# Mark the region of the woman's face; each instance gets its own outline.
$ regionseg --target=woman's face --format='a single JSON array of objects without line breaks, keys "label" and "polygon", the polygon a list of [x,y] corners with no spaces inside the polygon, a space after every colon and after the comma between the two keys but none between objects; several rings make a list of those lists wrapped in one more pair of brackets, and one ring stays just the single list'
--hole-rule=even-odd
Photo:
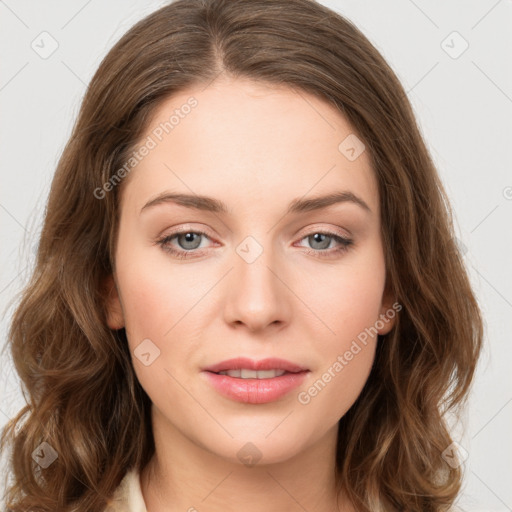
[{"label": "woman's face", "polygon": [[[391,300],[385,300],[385,263],[380,231],[378,190],[368,154],[341,113],[325,102],[309,94],[238,79],[218,81],[177,94],[161,105],[140,143],[139,162],[124,180],[114,277],[116,286],[108,302],[108,324],[113,330],[125,326],[136,376],[152,401],[154,426],[179,434],[198,447],[240,464],[251,458],[269,463],[287,460],[336,431],[337,423],[358,397],[370,373],[377,341],[376,332],[387,334],[395,320],[381,321],[391,308]],[[338,194],[339,202],[313,200]],[[281,359],[261,366],[260,361],[271,358]],[[236,358],[248,358],[243,362],[222,363]],[[231,369],[225,376],[213,372]]]}]

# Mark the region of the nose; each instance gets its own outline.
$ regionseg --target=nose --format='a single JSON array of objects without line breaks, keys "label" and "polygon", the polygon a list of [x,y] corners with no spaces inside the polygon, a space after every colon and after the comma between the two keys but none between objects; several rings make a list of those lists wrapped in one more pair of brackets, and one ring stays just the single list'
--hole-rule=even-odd
[{"label": "nose", "polygon": [[279,329],[289,323],[291,311],[291,298],[293,294],[289,289],[282,262],[278,262],[276,257],[272,255],[270,250],[265,249],[255,260],[245,259],[237,253],[233,254],[234,267],[226,284],[228,290],[225,306],[225,321],[231,325],[239,327],[243,325],[252,332],[263,331],[270,328]]}]

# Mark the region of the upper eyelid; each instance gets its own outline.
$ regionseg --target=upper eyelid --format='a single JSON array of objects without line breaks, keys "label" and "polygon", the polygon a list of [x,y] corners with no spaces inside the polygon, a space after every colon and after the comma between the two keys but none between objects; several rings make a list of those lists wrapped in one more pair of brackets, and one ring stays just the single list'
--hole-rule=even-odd
[{"label": "upper eyelid", "polygon": [[[351,235],[346,235],[336,232],[336,230],[327,228],[317,228],[313,227],[306,233],[304,233],[299,237],[297,241],[301,241],[305,238],[314,234],[321,233],[334,238],[338,237],[345,240],[353,241]],[[160,241],[164,241],[186,233],[192,233],[207,237],[210,241],[215,242],[214,238],[206,230],[198,229],[190,229],[184,228],[182,229],[178,228],[177,230],[167,234],[159,238]]]},{"label": "upper eyelid", "polygon": [[172,231],[165,235],[160,238],[168,238],[179,235],[189,233],[200,234],[206,236],[211,239],[215,238],[213,236],[209,234],[208,230],[198,229],[189,229],[187,228],[183,229],[179,229],[179,228],[174,231]]},{"label": "upper eyelid", "polygon": [[[302,229],[298,231],[300,232],[305,230],[308,233],[324,232],[328,232],[334,234],[343,238],[350,238],[353,236],[350,230],[346,228],[336,227],[326,227],[321,224],[323,223],[313,223],[312,225]],[[215,236],[211,234],[211,230],[207,228],[197,228],[190,226],[186,222],[168,235],[189,232],[202,233],[211,238],[215,238]],[[338,230],[344,230],[347,234],[340,233],[339,234]],[[160,237],[164,238],[165,236]]]}]

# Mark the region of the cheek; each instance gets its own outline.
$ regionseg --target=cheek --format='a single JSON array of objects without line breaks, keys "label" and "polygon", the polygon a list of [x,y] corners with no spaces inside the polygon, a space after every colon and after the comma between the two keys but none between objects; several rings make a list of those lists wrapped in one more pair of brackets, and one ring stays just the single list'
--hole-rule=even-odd
[{"label": "cheek", "polygon": [[[373,341],[366,344],[348,344],[347,350],[338,351],[327,361],[325,366],[315,374],[314,378],[297,394],[297,402],[304,418],[322,418],[322,424],[328,426],[333,425],[341,419],[353,405],[361,393],[371,371],[376,345]],[[310,426],[313,433],[318,427],[313,419]]]},{"label": "cheek", "polygon": [[164,252],[153,249],[141,249],[132,251],[128,257],[119,256],[117,270],[119,282],[122,283],[121,291],[126,327],[130,342],[134,345],[141,340],[147,338],[163,341],[171,338],[182,326],[188,322],[190,313],[194,314],[195,305],[198,301],[207,291],[209,281],[199,277],[197,272],[187,271],[184,266],[176,265],[170,265]]},{"label": "cheek", "polygon": [[342,283],[334,284],[322,310],[324,323],[329,326],[329,330],[323,329],[324,335],[311,337],[316,341],[312,347],[318,354],[320,363],[313,373],[307,385],[303,387],[297,397],[297,401],[307,414],[313,417],[318,415],[324,417],[326,424],[333,424],[343,417],[359,396],[368,378],[374,361],[377,339],[377,333],[375,324],[379,317],[381,298],[381,282],[377,274],[362,280],[355,277],[344,279]]},{"label": "cheek", "polygon": [[385,283],[385,265],[376,246],[374,251],[368,251],[367,256],[338,267],[329,277],[327,286],[317,286],[314,293],[308,292],[308,306],[317,313],[322,323],[321,337],[312,330],[309,337],[315,341],[311,348],[317,352],[321,361],[310,381],[297,398],[302,407],[310,414],[326,414],[333,423],[344,415],[357,399],[369,376],[375,355],[377,336],[377,323],[381,309],[382,295]]},{"label": "cheek", "polygon": [[[187,376],[182,374],[191,353],[197,350],[201,331],[197,316],[202,308],[193,305],[207,292],[197,288],[197,274],[194,276],[182,273],[179,269],[172,269],[176,276],[165,274],[166,266],[149,265],[147,260],[138,264],[135,256],[126,267],[119,266],[119,280],[123,283],[122,292],[126,332],[135,372],[140,383],[154,402],[169,403],[181,396],[180,387],[171,376],[178,377],[180,382],[184,382]],[[195,280],[196,287],[192,287],[190,281]]]},{"label": "cheek", "polygon": [[154,402],[175,400],[183,394],[179,383],[186,383],[191,376],[190,371],[194,355],[201,352],[201,341],[204,337],[208,319],[212,314],[211,292],[212,283],[211,270],[205,269],[200,273],[191,266],[174,264],[169,263],[167,253],[159,253],[155,250],[140,249],[131,251],[126,259],[121,255],[118,259],[117,272],[121,290],[126,333],[136,375],[140,383]]},{"label": "cheek", "polygon": [[345,342],[354,339],[364,332],[370,331],[372,338],[376,332],[370,328],[375,326],[381,311],[382,296],[384,284],[384,278],[377,275],[366,276],[363,280],[353,276],[351,280],[347,280],[341,285],[337,289],[335,306],[331,306],[330,312],[333,319],[333,329],[338,337]]},{"label": "cheek", "polygon": [[[349,256],[339,264],[328,269],[322,268],[316,273],[311,273],[296,280],[298,293],[308,308],[315,313],[321,325],[312,339],[318,338],[319,333],[323,340],[324,353],[332,357],[333,353],[347,350],[352,340],[362,333],[366,332],[378,321],[382,306],[382,299],[385,283],[385,263],[379,244],[369,244],[365,250]],[[376,337],[367,333],[368,338]]]},{"label": "cheek", "polygon": [[173,313],[179,309],[179,301],[176,292],[169,286],[169,282],[147,268],[142,271],[138,271],[125,274],[122,291],[126,328],[131,344],[135,344],[144,338],[159,339],[173,326]]}]

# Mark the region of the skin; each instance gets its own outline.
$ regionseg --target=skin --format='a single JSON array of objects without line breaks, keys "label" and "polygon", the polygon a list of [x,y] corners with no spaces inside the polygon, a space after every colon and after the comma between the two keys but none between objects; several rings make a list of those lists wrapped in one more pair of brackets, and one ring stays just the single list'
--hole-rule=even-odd
[{"label": "skin", "polygon": [[[107,306],[108,324],[114,330],[125,326],[136,376],[152,401],[152,419],[157,453],[141,474],[141,487],[147,508],[153,512],[181,510],[337,511],[334,473],[337,424],[358,397],[368,377],[374,357],[377,338],[373,336],[306,406],[297,400],[298,393],[309,389],[349,348],[358,335],[388,312],[393,301],[385,292],[385,264],[381,234],[378,187],[367,152],[350,162],[337,147],[354,130],[338,110],[317,97],[288,88],[223,77],[208,86],[193,87],[166,100],[158,109],[141,141],[193,95],[199,103],[131,172],[123,186],[115,264]],[[235,402],[219,394],[203,377],[201,368],[239,355],[257,359],[276,356],[302,365],[311,370],[303,385],[275,402],[254,405]],[[205,195],[222,200],[229,208],[228,214],[194,210],[169,202],[142,209],[147,202],[166,191]],[[352,202],[338,203],[322,210],[284,215],[292,199],[318,196],[344,190],[350,191],[368,203],[371,213]],[[208,232],[206,237],[198,235],[191,241],[178,236],[167,244],[190,255],[188,259],[177,259],[156,242],[177,229]],[[248,235],[255,239],[264,251],[250,264],[235,251]],[[144,365],[132,352],[147,338],[161,351],[150,365]],[[340,243],[315,241],[311,235],[328,231],[354,240],[345,251],[333,253]],[[255,466],[246,466],[236,454],[248,442],[255,444],[262,456]],[[339,511],[355,510],[340,493]],[[391,318],[378,333],[387,334],[395,323]]]}]

